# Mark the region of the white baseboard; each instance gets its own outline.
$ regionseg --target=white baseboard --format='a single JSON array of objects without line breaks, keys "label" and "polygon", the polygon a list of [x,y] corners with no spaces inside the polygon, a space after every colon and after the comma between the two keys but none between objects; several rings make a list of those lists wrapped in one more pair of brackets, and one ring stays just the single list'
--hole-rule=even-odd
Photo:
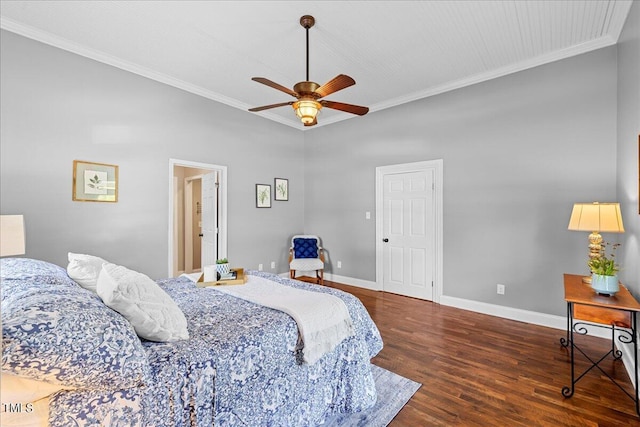
[{"label": "white baseboard", "polygon": [[[324,279],[347,285],[353,286],[376,291],[380,290],[375,282],[343,276],[337,275],[330,273],[325,272]],[[298,271],[296,277],[308,277],[315,278],[316,276],[314,271],[306,272],[308,271]],[[285,277],[289,277],[289,272],[285,273],[281,273],[280,276]]]},{"label": "white baseboard", "polygon": [[[443,295],[440,298],[440,304],[493,316],[551,328],[566,331],[567,323],[567,318],[565,317],[509,307]],[[358,279],[327,273],[325,279],[348,285],[372,290],[381,291],[375,282]],[[628,375],[635,387],[634,367],[633,358],[633,345],[620,343],[616,338],[616,346],[622,353],[622,359]],[[607,339],[611,339],[610,331],[596,327],[588,329],[588,335]],[[565,335],[561,333],[558,336],[558,344],[560,338]],[[315,277],[312,272],[310,276]]]},{"label": "white baseboard", "polygon": [[[567,326],[567,319],[563,316],[558,316],[502,306],[447,296],[442,296],[440,302],[441,304],[476,312],[542,326],[558,329],[565,331]],[[634,365],[633,354],[633,345],[621,343],[616,337],[615,342],[617,347],[622,353],[622,360],[628,375],[635,388],[635,378],[633,369]],[[593,328],[588,328],[588,335],[611,340],[611,331],[600,327]]]},{"label": "white baseboard", "polygon": [[538,325],[557,329],[566,330],[567,322],[566,317],[547,314],[520,309],[487,303],[470,300],[443,295],[440,299],[440,303],[444,305],[499,317]]},{"label": "white baseboard", "polygon": [[[636,386],[635,381],[635,373],[633,370],[634,363],[633,356],[633,343],[621,343],[618,339],[618,334],[616,337],[616,346],[622,353],[622,360],[627,371],[627,373],[635,389]],[[638,353],[638,359],[640,359],[640,349]],[[636,340],[640,339],[639,335]]]},{"label": "white baseboard", "polygon": [[348,285],[367,289],[371,290],[380,291],[376,283],[376,282],[337,275],[332,273],[325,273],[325,279]]}]

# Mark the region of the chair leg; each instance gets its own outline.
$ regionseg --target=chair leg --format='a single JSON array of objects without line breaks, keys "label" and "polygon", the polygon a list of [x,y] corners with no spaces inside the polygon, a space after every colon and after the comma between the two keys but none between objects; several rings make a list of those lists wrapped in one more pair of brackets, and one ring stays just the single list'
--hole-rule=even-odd
[{"label": "chair leg", "polygon": [[319,270],[315,273],[317,273],[317,278],[319,282],[320,285],[324,285],[323,272],[323,270]]},{"label": "chair leg", "polygon": [[290,278],[293,279],[295,278],[295,270],[290,270]]}]

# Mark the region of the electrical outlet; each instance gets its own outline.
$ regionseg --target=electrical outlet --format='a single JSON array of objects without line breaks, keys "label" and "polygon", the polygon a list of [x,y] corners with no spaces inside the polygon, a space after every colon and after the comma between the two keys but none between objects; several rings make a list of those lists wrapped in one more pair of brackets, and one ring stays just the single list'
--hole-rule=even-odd
[{"label": "electrical outlet", "polygon": [[263,271],[263,264],[260,263],[258,266],[258,270],[261,271]]},{"label": "electrical outlet", "polygon": [[272,261],[271,264],[271,269],[275,269],[276,268],[276,264],[275,261]]},{"label": "electrical outlet", "polygon": [[341,261],[337,261],[337,268],[342,268],[342,263]]},{"label": "electrical outlet", "polygon": [[505,285],[501,284],[497,284],[497,294],[504,295],[505,293]]}]

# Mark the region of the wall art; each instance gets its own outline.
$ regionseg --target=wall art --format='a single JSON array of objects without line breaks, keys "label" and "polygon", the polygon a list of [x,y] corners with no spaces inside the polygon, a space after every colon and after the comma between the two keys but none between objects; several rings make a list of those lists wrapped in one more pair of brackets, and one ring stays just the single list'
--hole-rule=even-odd
[{"label": "wall art", "polygon": [[288,195],[289,197],[288,188],[288,179],[280,178],[275,178],[275,182],[274,187],[275,191],[274,200],[279,201],[288,201]]},{"label": "wall art", "polygon": [[256,208],[271,208],[271,185],[265,184],[256,184]]},{"label": "wall art", "polygon": [[73,160],[73,167],[72,200],[77,201],[102,202],[118,202],[118,166],[114,165],[75,160]]}]

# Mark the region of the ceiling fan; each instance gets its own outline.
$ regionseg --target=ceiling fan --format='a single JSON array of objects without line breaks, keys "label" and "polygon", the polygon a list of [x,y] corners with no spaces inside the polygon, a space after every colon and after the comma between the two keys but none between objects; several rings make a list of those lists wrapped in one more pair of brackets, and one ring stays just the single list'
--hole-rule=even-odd
[{"label": "ceiling fan", "polygon": [[355,84],[355,80],[346,75],[341,74],[321,86],[318,84],[309,80],[309,30],[315,23],[314,17],[309,15],[305,15],[300,18],[300,23],[306,30],[306,81],[296,83],[292,90],[263,77],[253,77],[252,80],[281,91],[295,97],[297,101],[286,102],[257,107],[248,110],[252,112],[257,112],[269,109],[288,105],[292,105],[297,115],[305,126],[312,126],[317,124],[317,115],[322,107],[338,110],[361,116],[367,114],[370,108],[349,104],[321,99],[333,93],[346,88]]}]

